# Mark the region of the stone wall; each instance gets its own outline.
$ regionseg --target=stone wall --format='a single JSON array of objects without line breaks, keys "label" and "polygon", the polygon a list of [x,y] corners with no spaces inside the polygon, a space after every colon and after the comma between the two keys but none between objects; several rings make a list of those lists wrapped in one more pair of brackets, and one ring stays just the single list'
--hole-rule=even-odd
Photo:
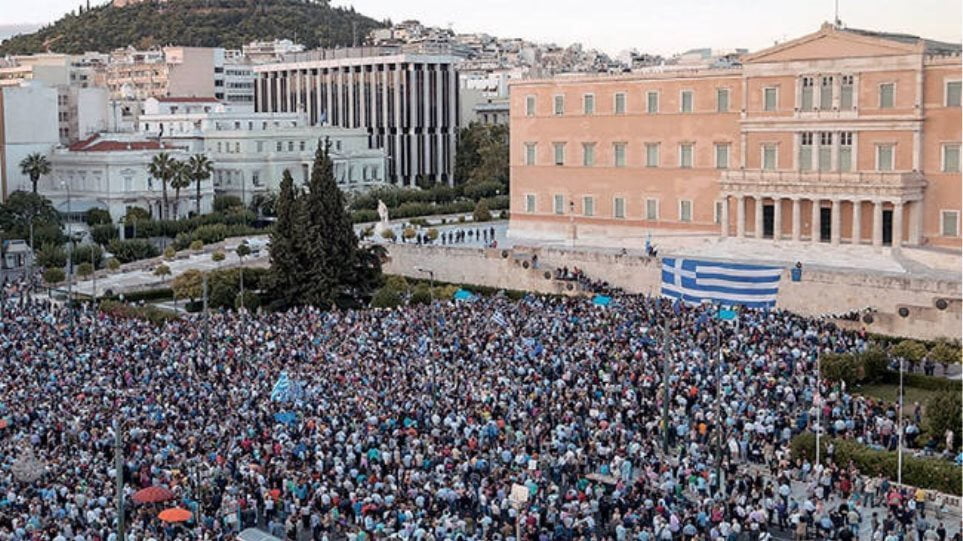
[{"label": "stone wall", "polygon": [[[549,293],[576,294],[570,284],[545,277],[545,273],[560,267],[579,268],[592,278],[603,279],[631,293],[657,294],[660,290],[661,264],[660,259],[611,253],[549,248],[529,248],[518,246],[510,250],[396,244],[388,246],[390,257],[384,272],[426,279],[429,275],[418,268],[433,270],[436,280]],[[787,268],[780,283],[777,307],[808,315],[837,314],[870,307],[876,310],[871,322],[845,323],[877,333],[930,339],[961,336],[961,282],[852,271],[804,268],[800,282],[792,282]],[[538,255],[538,270],[531,267],[532,254]]]}]

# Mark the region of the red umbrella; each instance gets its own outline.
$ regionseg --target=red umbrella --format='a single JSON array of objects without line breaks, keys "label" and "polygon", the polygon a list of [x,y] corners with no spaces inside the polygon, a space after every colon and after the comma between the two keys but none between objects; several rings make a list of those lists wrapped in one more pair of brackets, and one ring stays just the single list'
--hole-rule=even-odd
[{"label": "red umbrella", "polygon": [[177,522],[185,522],[191,519],[192,513],[185,509],[175,507],[167,509],[159,513],[158,518],[163,521],[172,523]]},{"label": "red umbrella", "polygon": [[158,486],[153,486],[139,490],[133,494],[132,499],[137,503],[152,503],[170,500],[174,498],[174,494],[168,489]]}]

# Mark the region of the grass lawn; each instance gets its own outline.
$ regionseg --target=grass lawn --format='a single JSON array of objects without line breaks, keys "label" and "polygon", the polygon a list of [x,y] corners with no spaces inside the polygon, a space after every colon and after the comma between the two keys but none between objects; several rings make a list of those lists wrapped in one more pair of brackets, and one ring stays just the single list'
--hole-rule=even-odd
[{"label": "grass lawn", "polygon": [[[874,398],[881,399],[891,402],[898,402],[899,390],[899,385],[883,384],[873,384],[871,385],[865,385],[852,388],[851,392]],[[912,415],[912,410],[914,402],[919,402],[923,408],[924,414],[926,405],[930,398],[938,394],[939,391],[930,390],[906,386],[904,384],[904,416]]]}]

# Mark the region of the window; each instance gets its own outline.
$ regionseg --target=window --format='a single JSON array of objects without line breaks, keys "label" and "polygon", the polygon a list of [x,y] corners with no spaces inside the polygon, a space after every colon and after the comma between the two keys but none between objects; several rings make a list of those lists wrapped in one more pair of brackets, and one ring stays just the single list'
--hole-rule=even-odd
[{"label": "window", "polygon": [[595,143],[582,143],[583,157],[583,166],[590,167],[595,165]]},{"label": "window", "polygon": [[680,162],[680,167],[685,168],[691,168],[693,163],[693,146],[690,142],[685,144],[681,144],[679,148]]},{"label": "window", "polygon": [[717,200],[714,207],[714,224],[721,224],[721,220],[723,208],[723,202]]},{"label": "window", "polygon": [[276,143],[276,150],[277,152],[281,152],[283,149],[283,142],[279,141],[277,142]]},{"label": "window", "polygon": [[527,213],[535,213],[536,209],[536,196],[533,194],[526,194],[525,199],[526,202],[525,207]]},{"label": "window", "polygon": [[294,143],[293,141],[289,141],[288,144],[288,152],[293,152],[294,150]]},{"label": "window", "polygon": [[583,113],[586,115],[590,115],[594,114],[595,110],[595,96],[592,94],[587,94],[583,96]]},{"label": "window", "polygon": [[883,109],[888,108],[894,108],[894,101],[895,83],[885,83],[879,85],[879,108]]},{"label": "window", "polygon": [[721,144],[715,144],[716,156],[716,169],[727,169],[729,166],[729,144],[725,143]]},{"label": "window", "polygon": [[625,93],[616,93],[614,99],[614,114],[625,114],[626,110],[626,97]]},{"label": "window", "polygon": [[556,166],[560,166],[564,165],[565,143],[553,143],[554,151],[554,162]]},{"label": "window", "polygon": [[647,107],[646,109],[647,113],[658,113],[659,109],[659,95],[658,91],[647,91]]},{"label": "window", "polygon": [[945,94],[946,107],[961,107],[961,81],[949,81],[946,83]]},{"label": "window", "polygon": [[812,168],[812,156],[813,134],[812,132],[803,132],[800,136],[799,161],[799,170],[804,171],[810,171]]},{"label": "window", "polygon": [[595,215],[594,208],[594,197],[590,196],[584,196],[583,199],[583,215],[587,217],[591,217]]},{"label": "window", "polygon": [[853,134],[852,132],[840,132],[838,135],[839,140],[838,159],[838,171],[843,172],[849,172],[852,168],[852,156]]},{"label": "window", "polygon": [[299,150],[302,152],[304,152],[306,148],[306,142],[302,140],[299,144]]},{"label": "window", "polygon": [[942,171],[945,172],[959,173],[961,171],[960,164],[960,146],[959,142],[954,144],[944,144],[942,150],[943,150]]},{"label": "window", "polygon": [[240,153],[241,151],[241,145],[239,141],[237,142],[235,142],[235,153]]},{"label": "window", "polygon": [[728,112],[729,108],[729,89],[721,88],[717,90],[717,112]]},{"label": "window", "polygon": [[536,159],[536,143],[525,143],[525,165],[531,166],[535,165]]},{"label": "window", "polygon": [[660,163],[660,145],[657,143],[648,143],[645,145],[646,149],[646,167],[659,167]]},{"label": "window", "polygon": [[554,210],[553,208],[555,214],[560,215],[564,213],[564,196],[561,194],[555,194],[553,198],[553,204]]},{"label": "window", "polygon": [[818,171],[830,171],[832,164],[832,132],[820,132],[819,137],[818,162]]},{"label": "window", "polygon": [[828,110],[832,108],[833,92],[833,86],[834,78],[831,76],[824,76],[821,78],[820,97],[819,109]]},{"label": "window", "polygon": [[840,103],[839,108],[843,111],[850,110],[853,108],[854,102],[853,104],[854,79],[852,75],[841,75],[840,98]]},{"label": "window", "polygon": [[774,144],[763,145],[763,170],[773,170],[777,169],[777,146]]},{"label": "window", "polygon": [[893,170],[893,157],[894,146],[891,144],[881,144],[876,146],[877,154],[877,171],[889,171]]},{"label": "window", "polygon": [[534,116],[535,114],[536,100],[535,96],[526,96],[526,106],[525,110],[526,112],[526,116]]},{"label": "window", "polygon": [[217,144],[217,152],[220,153],[222,152],[222,142],[218,141]]},{"label": "window", "polygon": [[680,103],[680,111],[685,113],[692,112],[693,108],[693,91],[689,90],[684,90],[681,92]]},{"label": "window", "polygon": [[614,200],[613,210],[613,214],[614,218],[625,218],[625,202],[624,198],[620,197],[616,197]]},{"label": "window", "polygon": [[692,219],[692,204],[691,200],[681,200],[679,207],[679,220],[682,222],[690,222]]},{"label": "window", "polygon": [[257,141],[256,144],[256,149],[258,153],[264,152],[263,151],[263,141]]},{"label": "window", "polygon": [[646,199],[646,220],[650,220],[653,221],[658,220],[658,201],[655,199]]},{"label": "window", "polygon": [[613,143],[614,165],[616,167],[625,167],[626,161],[626,143]]},{"label": "window", "polygon": [[943,210],[941,213],[941,232],[942,236],[953,237],[959,236],[959,212],[954,210]]},{"label": "window", "polygon": [[777,92],[777,88],[773,87],[763,89],[764,95],[764,111],[776,111],[778,105]]},{"label": "window", "polygon": [[564,115],[564,96],[558,95],[554,97],[554,115]]},{"label": "window", "polygon": [[801,83],[802,84],[800,109],[803,111],[813,111],[813,89],[814,81],[813,77],[803,77]]}]

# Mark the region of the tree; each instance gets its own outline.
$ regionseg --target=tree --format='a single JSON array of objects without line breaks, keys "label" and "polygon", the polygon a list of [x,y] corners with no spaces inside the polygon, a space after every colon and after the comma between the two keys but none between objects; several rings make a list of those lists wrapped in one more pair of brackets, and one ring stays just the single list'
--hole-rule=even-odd
[{"label": "tree", "polygon": [[503,125],[485,125],[478,123],[472,123],[460,130],[458,139],[454,175],[455,181],[476,183],[490,181],[497,181],[502,187],[507,187],[509,172],[509,140],[508,127]]},{"label": "tree", "polygon": [[[63,244],[64,238],[61,228],[61,217],[49,199],[38,194],[19,190],[9,194],[6,202],[0,205],[0,228],[5,239],[26,239],[32,247],[48,243]],[[30,238],[33,231],[33,239]]]},{"label": "tree", "polygon": [[955,391],[942,392],[929,399],[926,408],[926,417],[930,434],[942,442],[947,430],[952,430],[954,435],[954,449],[959,447],[963,430],[963,418],[961,418],[961,410],[963,406],[959,389]]},{"label": "tree", "polygon": [[195,252],[199,252],[203,250],[204,242],[201,240],[195,240],[190,243],[189,248],[190,250]]},{"label": "tree", "polygon": [[189,165],[185,162],[175,161],[172,174],[171,183],[171,187],[175,190],[174,205],[174,219],[180,218],[179,211],[179,205],[180,191],[185,188],[189,187],[192,183],[191,170]]},{"label": "tree", "polygon": [[86,278],[94,273],[94,269],[92,264],[88,262],[84,262],[77,266],[77,274],[82,278]]},{"label": "tree", "polygon": [[279,188],[279,194],[276,206],[277,220],[270,236],[270,269],[269,290],[270,308],[281,309],[298,304],[303,281],[304,270],[300,260],[302,243],[300,241],[301,227],[299,223],[301,201],[295,190],[292,175],[285,169]]},{"label": "tree", "polygon": [[197,215],[201,214],[201,182],[208,179],[212,176],[213,165],[209,158],[203,154],[195,154],[188,159],[187,166],[191,180],[195,183],[196,190],[195,199],[195,210]]},{"label": "tree", "polygon": [[38,181],[42,176],[50,174],[51,170],[51,166],[45,155],[38,153],[32,153],[23,159],[19,164],[22,174],[29,176],[32,184],[32,193],[36,194]]},{"label": "tree", "polygon": [[211,258],[214,262],[219,263],[223,261],[224,261],[225,257],[226,257],[223,251],[217,250],[212,253]]},{"label": "tree", "polygon": [[168,260],[173,260],[176,256],[176,249],[172,246],[168,246],[164,249],[163,254],[164,258]]},{"label": "tree", "polygon": [[171,287],[174,293],[177,298],[194,300],[200,298],[203,293],[203,273],[197,269],[188,269],[176,277],[172,282]]},{"label": "tree", "polygon": [[489,206],[486,200],[480,200],[476,205],[473,214],[473,220],[476,222],[486,222],[492,220],[492,216],[490,211]]},{"label": "tree", "polygon": [[110,213],[106,209],[96,208],[91,208],[86,212],[85,221],[89,227],[107,224],[112,224],[112,219]]},{"label": "tree", "polygon": [[63,268],[67,263],[67,257],[62,245],[50,243],[44,243],[36,254],[36,264],[45,268]]},{"label": "tree", "polygon": [[162,182],[162,193],[163,203],[161,219],[169,219],[169,213],[168,184],[174,176],[177,160],[173,158],[165,152],[161,152],[153,157],[148,167],[148,171],[151,177],[158,179]]},{"label": "tree", "polygon": [[44,271],[43,276],[44,281],[48,284],[54,285],[64,281],[66,277],[64,271],[59,268],[49,268]]},{"label": "tree", "polygon": [[239,280],[240,288],[240,296],[244,297],[243,263],[245,257],[251,254],[251,249],[247,242],[243,241],[237,246],[236,251],[240,262],[239,271],[240,276]]},{"label": "tree", "polygon": [[113,272],[119,270],[121,263],[116,257],[112,257],[107,260],[106,265],[108,269]]},{"label": "tree", "polygon": [[171,269],[165,264],[161,264],[154,268],[153,274],[159,278],[163,279],[171,274]]},{"label": "tree", "polygon": [[914,340],[903,340],[894,346],[891,353],[894,357],[903,359],[915,366],[924,358],[927,353],[926,347],[922,344]]},{"label": "tree", "polygon": [[957,345],[952,344],[944,340],[937,342],[929,352],[929,357],[933,362],[940,363],[943,369],[943,373],[946,374],[949,364],[957,364],[961,362],[961,348]]}]

